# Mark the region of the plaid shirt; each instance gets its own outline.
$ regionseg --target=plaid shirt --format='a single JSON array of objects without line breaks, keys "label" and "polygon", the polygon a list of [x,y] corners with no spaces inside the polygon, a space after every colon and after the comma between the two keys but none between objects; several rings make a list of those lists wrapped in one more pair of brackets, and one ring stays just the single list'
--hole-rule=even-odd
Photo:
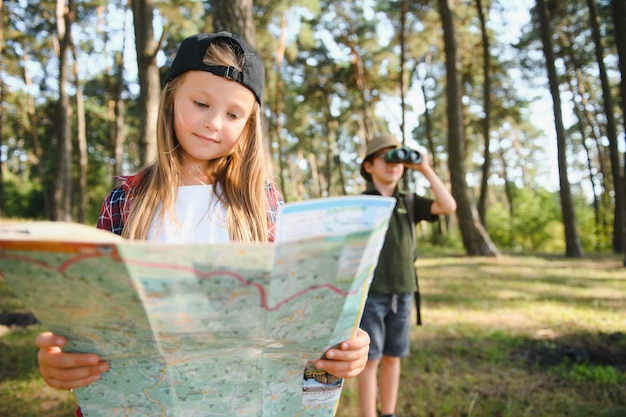
[{"label": "plaid shirt", "polygon": [[[114,179],[124,181],[123,184],[115,188],[108,194],[103,203],[97,226],[100,229],[107,230],[117,234],[121,235],[125,223],[127,219],[130,208],[130,203],[133,198],[133,193],[134,189],[141,179],[143,174],[139,174],[130,176],[116,176]],[[282,196],[272,183],[268,182],[264,187],[267,211],[268,233],[268,242],[274,242],[277,215],[279,206],[283,204]]]}]

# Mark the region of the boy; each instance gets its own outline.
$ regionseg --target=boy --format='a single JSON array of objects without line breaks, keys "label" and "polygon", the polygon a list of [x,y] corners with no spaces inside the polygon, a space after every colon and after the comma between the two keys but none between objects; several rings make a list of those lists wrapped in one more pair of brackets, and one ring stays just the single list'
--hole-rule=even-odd
[{"label": "boy", "polygon": [[[371,341],[366,368],[358,377],[359,400],[363,417],[376,417],[377,394],[379,390],[382,417],[396,417],[395,411],[400,377],[400,358],[409,355],[410,321],[414,294],[417,290],[416,273],[414,261],[415,241],[414,236],[416,224],[423,220],[434,222],[438,215],[455,213],[456,201],[435,173],[424,155],[416,162],[389,161],[385,156],[389,151],[401,147],[394,135],[382,134],[368,142],[366,154],[361,166],[361,174],[367,181],[366,194],[395,197],[397,201],[379,258],[367,299],[360,327],[370,334]],[[400,190],[398,184],[406,168],[417,170],[423,174],[429,182],[435,199],[430,199]]]}]

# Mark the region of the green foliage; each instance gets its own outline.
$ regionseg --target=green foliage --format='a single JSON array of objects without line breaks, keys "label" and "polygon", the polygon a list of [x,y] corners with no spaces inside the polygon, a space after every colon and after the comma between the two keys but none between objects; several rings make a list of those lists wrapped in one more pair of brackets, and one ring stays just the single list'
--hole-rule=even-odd
[{"label": "green foliage", "polygon": [[518,189],[514,194],[513,204],[515,216],[500,203],[489,208],[487,215],[487,228],[493,241],[498,247],[518,252],[534,252],[561,253],[564,249],[563,227],[561,221],[558,194],[549,192],[544,189],[535,190],[527,189]]},{"label": "green foliage", "polygon": [[434,253],[442,254],[444,252],[448,254],[463,252],[463,244],[459,232],[455,229],[451,230],[446,222],[447,216],[440,216],[441,226],[438,222],[430,223],[421,222],[416,228],[416,250],[419,257],[423,254]]},{"label": "green foliage", "polygon": [[10,218],[29,219],[42,219],[46,216],[43,211],[44,205],[44,196],[40,185],[34,182],[7,173],[4,177],[4,202],[5,216]]},{"label": "green foliage", "polygon": [[600,218],[596,222],[594,207],[581,198],[576,199],[576,211],[578,227],[581,232],[579,235],[581,244],[585,253],[612,251],[612,233],[609,231],[612,230],[613,216],[612,212],[606,213],[601,208],[599,214]]},{"label": "green foliage", "polygon": [[[565,245],[564,238],[564,232],[561,217],[560,199],[558,192],[550,192],[544,189],[533,190],[527,188],[523,189],[515,189],[512,205],[514,214],[502,203],[495,204],[489,208],[487,215],[487,228],[494,243],[501,249],[522,253],[563,253]],[[582,197],[575,198],[577,222],[580,240],[585,252],[609,251],[611,243],[606,233],[598,233],[594,215],[593,207],[586,203]]]},{"label": "green foliage", "polygon": [[113,186],[112,174],[110,165],[102,163],[93,163],[89,165],[88,174],[88,182],[90,185],[87,191],[87,204],[86,223],[95,225],[100,214],[102,203],[105,197],[110,191]]}]

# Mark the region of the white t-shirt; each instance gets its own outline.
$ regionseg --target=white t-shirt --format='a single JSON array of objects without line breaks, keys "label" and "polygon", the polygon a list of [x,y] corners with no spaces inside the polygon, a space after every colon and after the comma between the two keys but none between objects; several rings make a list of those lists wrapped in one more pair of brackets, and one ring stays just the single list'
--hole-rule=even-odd
[{"label": "white t-shirt", "polygon": [[[172,243],[225,243],[230,241],[226,223],[226,209],[217,198],[211,185],[179,186],[175,207],[177,223],[173,222],[169,213],[164,213],[162,226],[160,222],[161,216],[157,215],[153,220],[148,235],[148,240]],[[158,213],[163,209],[160,205]]]}]

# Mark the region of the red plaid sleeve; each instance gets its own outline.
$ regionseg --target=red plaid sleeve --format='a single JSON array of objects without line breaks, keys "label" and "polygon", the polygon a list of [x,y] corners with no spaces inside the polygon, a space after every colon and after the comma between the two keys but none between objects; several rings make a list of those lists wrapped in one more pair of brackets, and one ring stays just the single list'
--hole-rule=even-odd
[{"label": "red plaid sleeve", "polygon": [[121,235],[128,213],[128,208],[127,203],[131,194],[133,186],[136,176],[121,176],[114,178],[125,182],[123,184],[113,189],[106,197],[103,203],[97,224],[97,228],[110,231],[116,234]]}]

